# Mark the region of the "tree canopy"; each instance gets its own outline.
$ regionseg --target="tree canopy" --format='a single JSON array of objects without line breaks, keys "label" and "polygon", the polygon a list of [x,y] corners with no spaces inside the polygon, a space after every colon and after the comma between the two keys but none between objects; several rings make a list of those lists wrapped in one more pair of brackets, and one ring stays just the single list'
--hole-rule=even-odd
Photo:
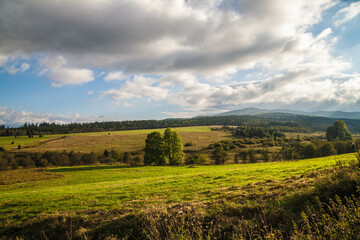
[{"label": "tree canopy", "polygon": [[326,131],[326,137],[328,141],[339,140],[351,140],[353,139],[351,134],[347,128],[347,127],[344,121],[340,120],[338,120],[334,122],[334,124],[329,126]]},{"label": "tree canopy", "polygon": [[166,160],[164,148],[164,142],[162,137],[160,133],[158,132],[153,132],[147,135],[147,139],[145,141],[145,149],[144,164],[150,164],[154,163],[158,165],[162,165],[166,164]]},{"label": "tree canopy", "polygon": [[179,135],[175,130],[171,130],[171,128],[167,128],[164,132],[164,136],[165,154],[169,161],[170,165],[178,165],[184,162],[184,155],[183,150],[182,141]]},{"label": "tree canopy", "polygon": [[171,165],[178,165],[183,163],[184,159],[184,155],[183,150],[182,141],[178,133],[174,130],[167,128],[164,133],[163,138],[159,132],[153,132],[148,135],[146,140],[144,163],[146,164],[150,164],[154,163],[158,165],[163,165],[168,163]]}]

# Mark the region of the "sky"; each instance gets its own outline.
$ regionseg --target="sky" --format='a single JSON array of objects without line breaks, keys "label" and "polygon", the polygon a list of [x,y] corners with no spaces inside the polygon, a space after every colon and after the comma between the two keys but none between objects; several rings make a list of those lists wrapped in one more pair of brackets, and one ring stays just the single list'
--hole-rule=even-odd
[{"label": "sky", "polygon": [[328,110],[360,111],[360,1],[314,0],[186,0],[0,0],[0,125],[17,126],[25,123],[55,122],[59,123],[174,118],[213,114],[231,110],[253,107],[268,109],[290,109],[306,111]]}]

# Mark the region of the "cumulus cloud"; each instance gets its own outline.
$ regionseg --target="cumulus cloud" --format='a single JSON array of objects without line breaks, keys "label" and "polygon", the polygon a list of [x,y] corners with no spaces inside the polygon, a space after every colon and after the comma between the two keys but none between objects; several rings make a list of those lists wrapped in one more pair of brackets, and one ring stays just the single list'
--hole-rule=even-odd
[{"label": "cumulus cloud", "polygon": [[141,76],[135,76],[133,80],[129,80],[118,89],[111,89],[106,91],[101,94],[101,97],[107,97],[105,96],[111,97],[114,101],[119,102],[123,100],[130,99],[138,99],[144,96],[151,100],[162,100],[166,98],[168,94],[168,89],[164,89],[160,87],[156,86],[157,79]]},{"label": "cumulus cloud", "polygon": [[[102,92],[101,97],[110,97],[116,102],[121,102],[144,97],[151,100],[168,100],[172,103],[191,109],[201,110],[225,108],[245,103],[262,103],[274,102],[289,103],[293,101],[334,101],[340,103],[357,101],[357,94],[351,90],[350,84],[355,84],[356,74],[351,74],[340,81],[337,76],[352,66],[340,56],[335,58],[333,51],[336,40],[330,27],[315,36],[311,31],[313,26],[321,21],[323,12],[339,3],[334,0],[306,0],[302,1],[264,0],[244,0],[240,1],[224,0],[209,1],[159,0],[125,0],[121,1],[99,0],[71,0],[51,1],[34,0],[30,1],[0,1],[0,66],[11,54],[34,56],[41,59],[53,86],[60,86],[85,83],[94,80],[92,69],[106,71],[104,81],[122,80],[120,87]],[[335,17],[335,25],[343,24],[359,14],[359,1],[338,12]],[[259,69],[268,78],[246,82],[236,78],[236,73],[250,69]],[[326,92],[320,87],[327,87]],[[348,98],[341,98],[342,94]]]},{"label": "cumulus cloud", "polygon": [[125,75],[121,72],[119,71],[115,71],[117,72],[109,72],[104,78],[105,81],[120,80],[124,80],[126,79]]},{"label": "cumulus cloud", "polygon": [[186,107],[190,110],[196,111],[201,110],[206,110],[222,109],[228,106],[269,103],[295,105],[299,102],[311,102],[316,103],[325,102],[333,104],[353,104],[360,101],[360,74],[335,74],[330,78],[325,78],[318,74],[305,71],[300,71],[277,75],[271,78],[257,81],[246,82],[234,85],[211,86],[208,84],[200,84],[185,88],[183,91],[172,97],[171,101],[176,104]]},{"label": "cumulus cloud", "polygon": [[333,5],[331,0],[285,2],[280,0],[268,1],[212,1],[202,5],[196,1],[170,0],[171,1],[151,0],[118,1],[82,0],[74,2],[70,0],[44,2],[40,0],[30,1],[5,1],[0,4],[0,43],[0,52],[11,53],[21,51],[28,54],[45,53],[55,53],[65,56],[80,66],[108,69],[120,68],[132,73],[160,73],[183,71],[203,74],[232,72],[237,69],[246,69],[263,62],[276,61],[278,55],[286,42],[291,40],[311,26],[321,20],[321,12]]},{"label": "cumulus cloud", "polygon": [[195,117],[201,115],[201,113],[197,112],[160,112],[163,114],[169,116],[173,118],[190,118]]},{"label": "cumulus cloud", "polygon": [[128,108],[128,107],[132,107],[132,104],[128,103],[129,102],[124,102],[124,106]]},{"label": "cumulus cloud", "polygon": [[65,115],[59,115],[48,113],[36,113],[24,111],[15,111],[15,110],[0,106],[0,124],[8,126],[22,126],[25,122],[30,123],[39,123],[44,122],[62,124],[76,122],[85,122],[94,121],[98,119],[95,117],[87,117],[82,115],[78,113],[69,114]]},{"label": "cumulus cloud", "polygon": [[66,60],[61,56],[51,58],[47,58],[44,63],[45,68],[48,72],[47,75],[52,82],[52,86],[56,87],[60,87],[66,85],[80,85],[94,80],[93,73],[91,70],[83,68],[76,68],[68,67]]},{"label": "cumulus cloud", "polygon": [[4,55],[0,53],[0,67],[4,66],[8,59],[8,56]]},{"label": "cumulus cloud", "polygon": [[196,76],[186,73],[177,73],[173,74],[167,74],[161,77],[159,81],[159,86],[163,87],[167,86],[178,85],[187,86],[192,85],[197,82],[197,80]]},{"label": "cumulus cloud", "polygon": [[26,71],[30,68],[30,64],[24,61],[26,60],[21,57],[11,57],[4,55],[3,56],[0,52],[0,67],[2,67],[9,73],[13,75],[20,72],[21,73]]},{"label": "cumulus cloud", "polygon": [[354,2],[349,5],[349,6],[342,9],[338,11],[334,17],[335,20],[334,25],[337,26],[341,25],[347,22],[356,17],[360,14],[360,2]]}]

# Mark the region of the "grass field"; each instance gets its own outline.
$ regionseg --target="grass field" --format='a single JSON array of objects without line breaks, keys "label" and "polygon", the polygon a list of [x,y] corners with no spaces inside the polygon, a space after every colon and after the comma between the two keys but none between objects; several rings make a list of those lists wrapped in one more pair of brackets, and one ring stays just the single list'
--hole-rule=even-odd
[{"label": "grass field", "polygon": [[[65,138],[64,135],[46,135],[41,138],[34,136],[34,138],[29,138],[25,136],[21,136],[20,138],[8,137],[0,137],[0,145],[6,149],[16,149],[19,144],[21,145],[23,150],[38,152],[53,151],[65,151],[98,152],[103,152],[105,149],[109,151],[115,149],[121,152],[142,150],[145,145],[145,140],[148,133],[155,131],[159,131],[162,133],[165,129],[147,129],[145,130],[113,131],[111,132],[101,132],[81,133],[67,134]],[[198,150],[209,145],[211,143],[230,138],[232,134],[220,131],[211,131],[211,127],[183,127],[179,128],[175,128],[179,133],[182,139],[183,143],[190,142],[195,142],[196,146],[187,147],[186,150]],[[12,140],[16,143],[11,144]]]},{"label": "grass field", "polygon": [[[21,145],[22,147],[27,146],[31,147],[32,146],[37,145],[42,142],[45,142],[52,139],[56,139],[64,135],[45,135],[42,137],[35,136],[32,138],[27,137],[29,136],[20,136],[17,138],[13,137],[15,136],[7,137],[0,137],[0,146],[4,148],[5,149],[17,149],[18,145]],[[14,142],[14,144],[11,143]]]},{"label": "grass field", "polygon": [[[339,160],[347,160],[355,158],[353,154],[295,161],[213,166],[179,166],[175,167],[165,166],[124,167],[120,166],[90,166],[55,168],[44,172],[35,169],[0,172],[0,202],[0,226],[4,227],[21,225],[35,217],[63,213],[85,213],[117,210],[125,214],[137,212],[156,206],[163,206],[184,203],[191,203],[212,204],[217,201],[230,201],[239,202],[245,194],[250,194],[244,191],[244,187],[254,186],[258,183],[275,185],[284,184],[292,177],[299,177],[310,172],[333,166]],[[255,192],[250,189],[251,194]]]}]

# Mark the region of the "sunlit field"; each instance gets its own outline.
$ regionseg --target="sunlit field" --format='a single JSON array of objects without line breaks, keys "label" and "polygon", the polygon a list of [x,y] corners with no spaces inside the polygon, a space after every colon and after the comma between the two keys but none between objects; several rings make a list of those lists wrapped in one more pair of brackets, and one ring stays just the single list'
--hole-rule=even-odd
[{"label": "sunlit field", "polygon": [[251,188],[253,194],[260,190],[257,185],[262,186],[266,185],[280,186],[290,179],[298,179],[311,172],[331,167],[339,160],[347,161],[354,158],[354,154],[336,156],[295,161],[248,164],[236,164],[217,166],[212,165],[202,166],[151,166],[135,167],[113,166],[87,166],[56,168],[41,171],[37,169],[19,170],[0,172],[0,219],[2,227],[19,225],[28,222],[31,218],[43,215],[51,215],[56,213],[75,212],[79,214],[89,212],[119,210],[125,214],[142,211],[150,207],[161,206],[183,203],[200,203],[212,204],[219,201],[239,202],[247,193],[243,187]]},{"label": "sunlit field", "polygon": [[[117,150],[121,152],[142,150],[145,145],[145,140],[148,133],[155,131],[159,131],[163,133],[164,129],[146,129],[144,130],[112,131],[102,132],[79,133],[52,135],[44,135],[43,138],[35,135],[32,139],[26,136],[20,136],[19,138],[9,137],[0,137],[0,145],[6,149],[11,149],[16,150],[19,144],[22,150],[38,152],[53,151],[65,151],[98,152],[102,152],[105,150]],[[183,143],[189,142],[193,142],[196,144],[186,149],[191,150],[198,150],[207,146],[211,143],[222,140],[231,138],[231,133],[228,133],[216,131],[211,131],[211,127],[207,126],[202,127],[187,127],[173,128],[180,133]]]}]

